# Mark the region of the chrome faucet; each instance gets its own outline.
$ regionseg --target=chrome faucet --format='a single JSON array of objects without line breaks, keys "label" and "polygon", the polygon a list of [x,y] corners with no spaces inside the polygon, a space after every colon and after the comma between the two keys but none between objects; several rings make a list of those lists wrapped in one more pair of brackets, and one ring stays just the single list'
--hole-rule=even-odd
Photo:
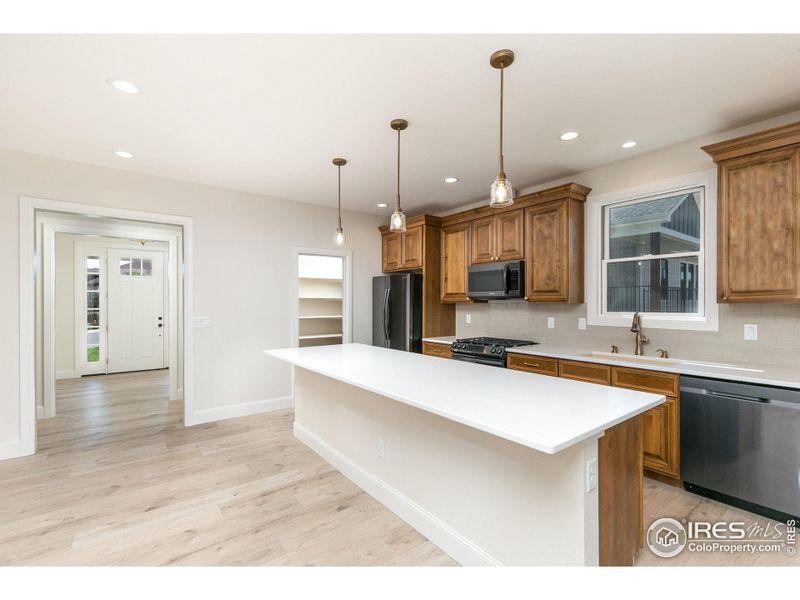
[{"label": "chrome faucet", "polygon": [[635,355],[639,356],[643,355],[642,345],[650,340],[642,333],[641,318],[640,313],[636,312],[633,317],[632,325],[630,331],[635,333]]}]

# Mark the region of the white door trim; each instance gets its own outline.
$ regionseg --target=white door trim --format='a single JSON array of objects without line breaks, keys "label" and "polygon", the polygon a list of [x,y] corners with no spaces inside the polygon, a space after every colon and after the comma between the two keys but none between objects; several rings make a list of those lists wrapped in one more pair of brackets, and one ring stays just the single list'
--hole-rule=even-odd
[{"label": "white door trim", "polygon": [[299,294],[298,257],[302,254],[342,257],[343,263],[342,344],[351,343],[352,337],[352,252],[343,250],[310,248],[302,247],[293,247],[291,257],[292,279],[290,288],[292,299],[290,310],[290,346],[294,347],[298,346],[299,326]]},{"label": "white door trim", "polygon": [[[181,277],[177,256],[178,250],[182,250],[183,306],[183,372],[184,426],[192,425],[193,403],[193,331],[190,324],[193,307],[193,218],[187,217],[21,196],[19,200],[20,277],[20,325],[19,348],[20,372],[20,396],[19,401],[20,435],[19,456],[33,455],[36,450],[36,274],[40,250],[36,246],[36,214],[41,211],[64,213],[71,215],[103,217],[158,224],[176,225],[182,228],[182,248],[178,247],[178,237],[170,232],[159,233],[150,229],[145,237],[126,233],[135,229],[137,225],[112,227],[118,236],[157,239],[160,234],[169,244],[169,274],[176,273],[177,277],[170,276],[170,314],[177,315],[177,293],[172,293],[173,286],[177,290],[177,279]],[[55,378],[53,348],[52,344],[43,347],[43,362],[49,366],[46,379]],[[177,356],[177,319],[170,318],[170,356]],[[92,231],[92,226],[84,223],[78,233],[94,233],[108,236],[109,225],[97,226],[103,231]],[[54,335],[54,315],[50,314],[42,335]],[[171,374],[170,395],[181,393],[171,379],[178,380]],[[43,244],[50,234],[42,238]],[[49,384],[54,390],[54,380]]]}]

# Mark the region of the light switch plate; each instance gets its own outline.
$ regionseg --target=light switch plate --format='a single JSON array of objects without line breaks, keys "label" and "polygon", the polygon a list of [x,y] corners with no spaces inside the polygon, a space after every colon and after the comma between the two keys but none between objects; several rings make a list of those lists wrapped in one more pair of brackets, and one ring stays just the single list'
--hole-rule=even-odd
[{"label": "light switch plate", "polygon": [[465,316],[465,320],[467,324],[470,324],[471,322],[471,314],[469,313],[468,312]]},{"label": "light switch plate", "polygon": [[210,327],[210,317],[206,316],[202,316],[198,317],[194,317],[192,323],[194,328],[206,328]]},{"label": "light switch plate", "polygon": [[548,317],[547,320],[547,327],[553,329],[551,328],[555,328],[555,317]]},{"label": "light switch plate", "polygon": [[587,326],[587,322],[586,318],[579,318],[578,321],[578,329],[581,330],[586,330]]},{"label": "light switch plate", "polygon": [[758,324],[744,324],[744,340],[753,341],[758,340]]}]

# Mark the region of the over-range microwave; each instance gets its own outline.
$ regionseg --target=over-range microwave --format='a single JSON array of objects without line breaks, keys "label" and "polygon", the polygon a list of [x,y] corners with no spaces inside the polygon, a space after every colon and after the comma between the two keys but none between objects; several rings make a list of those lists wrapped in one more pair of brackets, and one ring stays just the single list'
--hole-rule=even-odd
[{"label": "over-range microwave", "polygon": [[471,265],[468,270],[467,296],[472,299],[500,299],[519,298],[523,297],[524,281],[524,261],[509,261],[483,264]]}]

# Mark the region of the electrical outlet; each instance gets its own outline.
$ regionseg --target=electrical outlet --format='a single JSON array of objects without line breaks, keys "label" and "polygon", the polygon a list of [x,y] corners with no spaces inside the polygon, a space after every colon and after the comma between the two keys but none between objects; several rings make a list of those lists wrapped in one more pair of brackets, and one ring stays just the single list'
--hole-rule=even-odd
[{"label": "electrical outlet", "polygon": [[465,317],[466,324],[471,324],[471,314],[466,312]]},{"label": "electrical outlet", "polygon": [[555,317],[548,317],[547,320],[547,327],[553,329],[551,328],[555,328]]},{"label": "electrical outlet", "polygon": [[586,493],[590,492],[597,488],[598,484],[598,463],[597,458],[592,458],[586,462]]},{"label": "electrical outlet", "polygon": [[192,322],[193,328],[206,328],[210,327],[210,317],[206,316],[199,317],[194,317]]},{"label": "electrical outlet", "polygon": [[578,321],[578,329],[581,330],[586,330],[587,326],[587,322],[586,318],[579,318]]},{"label": "electrical outlet", "polygon": [[753,341],[758,340],[758,324],[744,324],[744,340]]},{"label": "electrical outlet", "polygon": [[382,459],[385,458],[385,443],[383,439],[379,438],[378,437],[377,444],[377,457]]}]

